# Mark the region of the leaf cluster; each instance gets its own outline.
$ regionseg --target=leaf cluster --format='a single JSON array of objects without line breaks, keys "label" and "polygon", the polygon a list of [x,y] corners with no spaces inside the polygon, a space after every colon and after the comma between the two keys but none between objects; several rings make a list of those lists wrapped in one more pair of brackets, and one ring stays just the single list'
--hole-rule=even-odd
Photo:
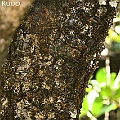
[{"label": "leaf cluster", "polygon": [[115,73],[114,72],[110,73],[110,81],[108,82],[107,74],[106,73],[106,69],[104,68],[100,68],[96,74],[96,80],[90,80],[89,84],[89,88],[86,89],[87,94],[88,93],[84,99],[82,106],[83,104],[83,106],[81,110],[80,118],[81,117],[85,115],[89,115],[88,114],[92,116],[90,116],[89,117],[93,116],[91,117],[93,117],[97,118],[103,114],[105,114],[105,112],[110,112],[108,111],[114,110],[118,108],[120,104],[120,78],[117,77],[120,76]]}]

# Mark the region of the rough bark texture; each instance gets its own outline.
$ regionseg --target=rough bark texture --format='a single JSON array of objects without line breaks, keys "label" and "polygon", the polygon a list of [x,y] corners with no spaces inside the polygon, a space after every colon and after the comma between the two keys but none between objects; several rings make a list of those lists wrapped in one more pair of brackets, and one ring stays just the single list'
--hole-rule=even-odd
[{"label": "rough bark texture", "polygon": [[[20,19],[21,21],[24,15],[26,11],[27,12],[30,6],[33,1],[34,0],[26,0],[28,1],[23,0],[19,0],[20,4],[21,2],[20,6],[2,6],[2,1],[3,0],[0,0],[0,74],[2,70],[2,65],[3,65],[6,59],[8,52],[9,47],[12,40],[13,34],[14,36],[15,29],[19,26],[20,22]],[[3,2],[13,2],[16,0],[4,0]],[[0,79],[0,89],[1,87],[1,77]],[[0,90],[0,95],[1,93],[1,88]],[[1,108],[1,103],[0,105],[0,110]],[[1,100],[1,95],[0,98]]]},{"label": "rough bark texture", "polygon": [[[1,0],[0,1],[0,74],[2,70],[2,64],[5,62],[9,47],[10,44],[12,40],[13,34],[14,36],[15,29],[19,26],[20,22],[20,20],[22,20],[24,13],[28,11],[26,10],[28,10],[30,6],[33,1],[34,0],[29,0],[25,1],[23,0],[19,0],[20,4],[21,2],[20,6],[2,6],[2,1],[2,0]],[[13,2],[16,0],[4,0],[3,1],[8,2]]]},{"label": "rough bark texture", "polygon": [[77,120],[85,93],[85,88],[87,87],[88,81],[91,75],[95,69],[97,65],[97,60],[103,48],[103,44],[107,31],[111,24],[113,18],[115,14],[115,8],[110,5],[108,0],[105,5],[101,5],[95,0],[36,0],[25,19],[20,25],[16,31],[9,51],[9,55],[7,60],[3,67],[2,78],[2,104],[1,119],[4,120],[70,120]]}]

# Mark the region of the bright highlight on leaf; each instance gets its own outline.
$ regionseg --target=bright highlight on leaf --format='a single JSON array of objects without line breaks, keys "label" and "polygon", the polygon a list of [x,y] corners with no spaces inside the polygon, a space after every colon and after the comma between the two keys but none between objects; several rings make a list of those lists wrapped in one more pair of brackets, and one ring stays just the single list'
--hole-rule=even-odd
[{"label": "bright highlight on leaf", "polygon": [[120,26],[116,26],[115,29],[115,30],[119,35],[120,33]]},{"label": "bright highlight on leaf", "polygon": [[108,33],[111,39],[117,42],[120,42],[120,38],[118,34],[112,30],[108,30],[110,31]]}]

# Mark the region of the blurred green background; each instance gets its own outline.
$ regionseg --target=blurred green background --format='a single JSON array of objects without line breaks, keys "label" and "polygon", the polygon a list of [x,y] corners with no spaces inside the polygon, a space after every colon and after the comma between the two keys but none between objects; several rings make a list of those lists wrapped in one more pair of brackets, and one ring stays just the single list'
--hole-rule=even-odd
[{"label": "blurred green background", "polygon": [[119,6],[118,11],[113,21],[113,26],[109,29],[108,34],[108,36],[106,36],[105,43],[105,48],[101,54],[101,57],[99,61],[99,67],[91,78],[89,82],[88,88],[86,88],[86,95],[83,102],[83,106],[81,110],[80,119],[81,120],[120,120],[120,4]]}]

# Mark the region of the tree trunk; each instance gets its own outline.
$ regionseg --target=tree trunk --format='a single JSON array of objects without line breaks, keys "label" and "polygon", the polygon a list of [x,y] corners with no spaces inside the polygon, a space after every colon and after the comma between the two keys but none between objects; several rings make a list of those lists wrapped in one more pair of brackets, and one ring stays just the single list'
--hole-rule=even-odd
[{"label": "tree trunk", "polygon": [[87,87],[89,78],[97,67],[97,61],[103,48],[103,43],[109,27],[115,14],[115,8],[111,6],[108,0],[105,5],[101,5],[97,0],[36,0],[27,15],[18,28],[15,33],[12,43],[10,47],[9,54],[6,62],[3,67],[3,71],[1,75],[2,81],[2,104],[1,119],[4,120],[70,120],[77,120],[82,106],[82,102],[85,95],[85,88]]},{"label": "tree trunk", "polygon": [[[2,1],[0,0],[0,74],[2,70],[2,64],[4,64],[4,62],[5,62],[9,47],[10,44],[16,28],[19,26],[20,22],[20,21],[24,15],[27,10],[28,12],[28,10],[30,6],[33,1],[34,0],[29,0],[25,1],[23,0],[19,0],[20,4],[20,6],[5,6],[4,5],[6,3],[9,5],[9,2],[14,2],[14,0],[6,0]],[[4,3],[3,6],[2,7],[2,2]]]},{"label": "tree trunk", "polygon": [[[7,6],[6,5],[7,2],[8,4],[9,5],[9,2],[16,2],[13,0],[3,0],[5,1],[0,0],[0,74],[2,70],[2,65],[3,65],[6,59],[8,52],[9,47],[12,40],[13,34],[14,36],[15,29],[19,26],[20,22],[20,20],[22,20],[23,15],[24,17],[25,12],[27,12],[28,11],[30,6],[33,1],[34,0],[26,0],[28,1],[23,0],[19,0],[20,4],[20,6]],[[0,89],[1,87],[1,77],[0,79]],[[0,96],[1,94],[1,88],[0,90]],[[1,108],[1,103],[0,105],[0,110]],[[2,7],[2,3],[4,3],[3,5]],[[1,95],[0,98],[1,100]]]}]

